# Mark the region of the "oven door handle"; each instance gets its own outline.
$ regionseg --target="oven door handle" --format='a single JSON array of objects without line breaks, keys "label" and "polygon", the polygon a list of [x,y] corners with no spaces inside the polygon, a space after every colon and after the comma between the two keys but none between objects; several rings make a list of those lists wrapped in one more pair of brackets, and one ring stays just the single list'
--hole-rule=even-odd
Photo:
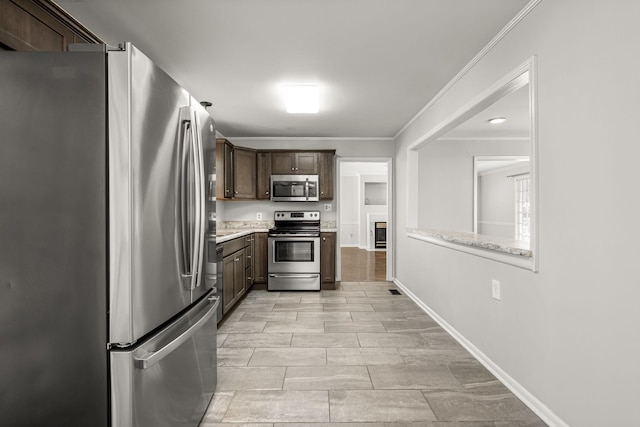
[{"label": "oven door handle", "polygon": [[315,278],[319,276],[319,274],[269,274],[269,277],[274,278],[288,278],[292,279],[311,278]]},{"label": "oven door handle", "polygon": [[296,233],[292,234],[271,234],[267,237],[276,238],[281,240],[285,240],[294,239],[297,237],[319,237],[321,236],[317,233]]}]

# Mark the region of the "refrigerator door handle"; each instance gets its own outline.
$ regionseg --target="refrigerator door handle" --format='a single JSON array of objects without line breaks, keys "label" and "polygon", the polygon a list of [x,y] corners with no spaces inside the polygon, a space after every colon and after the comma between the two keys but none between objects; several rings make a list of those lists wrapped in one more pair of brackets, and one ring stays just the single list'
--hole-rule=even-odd
[{"label": "refrigerator door handle", "polygon": [[145,357],[134,357],[135,366],[141,369],[148,369],[159,362],[170,354],[182,344],[190,338],[203,326],[211,319],[216,312],[217,308],[220,303],[219,298],[212,296],[208,298],[209,304],[213,304],[208,309],[194,324],[163,347],[156,351],[148,353]]},{"label": "refrigerator door handle", "polygon": [[[183,129],[181,167],[180,177],[181,181],[180,188],[181,194],[180,203],[182,239],[183,269],[182,278],[190,279],[188,289],[193,290],[199,277],[198,271],[201,264],[201,247],[203,243],[201,236],[203,232],[201,220],[203,181],[200,176],[201,166],[196,122],[194,118],[194,110],[190,107],[181,107],[180,112],[181,129]],[[193,218],[193,222],[189,221]]]},{"label": "refrigerator door handle", "polygon": [[178,230],[179,234],[180,270],[181,278],[191,278],[192,274],[190,270],[192,257],[191,248],[191,237],[189,227],[189,184],[188,173],[189,169],[190,121],[184,114],[183,108],[180,111],[180,129],[178,145],[179,165],[177,177],[177,195],[176,200],[178,205],[177,212],[179,225]]},{"label": "refrigerator door handle", "polygon": [[206,216],[205,191],[206,190],[204,160],[204,151],[200,124],[198,114],[195,108],[191,108],[191,113],[192,121],[191,125],[194,155],[196,198],[196,226],[194,242],[194,271],[195,279],[192,288],[199,287],[202,281],[201,274],[204,252],[204,236]]}]

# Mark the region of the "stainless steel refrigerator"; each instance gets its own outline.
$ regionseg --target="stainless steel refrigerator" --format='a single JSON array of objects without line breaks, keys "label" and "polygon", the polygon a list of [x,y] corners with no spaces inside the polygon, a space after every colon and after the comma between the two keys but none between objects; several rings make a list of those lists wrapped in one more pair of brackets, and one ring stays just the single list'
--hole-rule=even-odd
[{"label": "stainless steel refrigerator", "polygon": [[205,233],[215,226],[215,201],[208,194],[215,165],[206,160],[215,149],[215,126],[209,114],[188,92],[132,45],[123,43],[118,49],[87,45],[79,51],[60,53],[0,52],[0,426],[60,425],[75,426],[197,426],[216,388],[216,311],[218,303],[211,280],[205,284],[202,274]]}]

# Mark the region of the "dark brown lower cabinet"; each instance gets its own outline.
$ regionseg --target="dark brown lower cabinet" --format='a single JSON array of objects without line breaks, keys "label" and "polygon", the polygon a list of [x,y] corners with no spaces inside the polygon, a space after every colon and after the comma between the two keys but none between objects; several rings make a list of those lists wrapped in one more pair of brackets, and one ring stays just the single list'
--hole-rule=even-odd
[{"label": "dark brown lower cabinet", "polygon": [[253,260],[254,274],[254,283],[259,284],[267,283],[267,256],[268,249],[267,247],[268,241],[266,232],[258,232],[254,234],[254,256]]},{"label": "dark brown lower cabinet", "polygon": [[322,232],[320,239],[320,265],[321,289],[335,289],[336,263],[336,232]]},{"label": "dark brown lower cabinet", "polygon": [[254,282],[254,235],[253,233],[244,237],[245,241],[245,274],[246,290],[248,291]]},{"label": "dark brown lower cabinet", "polygon": [[239,238],[223,243],[223,315],[227,313],[237,302],[243,296],[246,291],[245,242],[244,238]]}]

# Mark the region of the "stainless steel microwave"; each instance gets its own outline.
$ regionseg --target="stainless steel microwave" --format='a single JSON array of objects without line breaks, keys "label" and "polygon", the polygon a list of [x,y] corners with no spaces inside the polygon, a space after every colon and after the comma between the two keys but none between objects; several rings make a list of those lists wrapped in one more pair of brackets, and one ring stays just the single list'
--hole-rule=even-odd
[{"label": "stainless steel microwave", "polygon": [[318,175],[271,175],[271,201],[319,201],[319,180]]}]

